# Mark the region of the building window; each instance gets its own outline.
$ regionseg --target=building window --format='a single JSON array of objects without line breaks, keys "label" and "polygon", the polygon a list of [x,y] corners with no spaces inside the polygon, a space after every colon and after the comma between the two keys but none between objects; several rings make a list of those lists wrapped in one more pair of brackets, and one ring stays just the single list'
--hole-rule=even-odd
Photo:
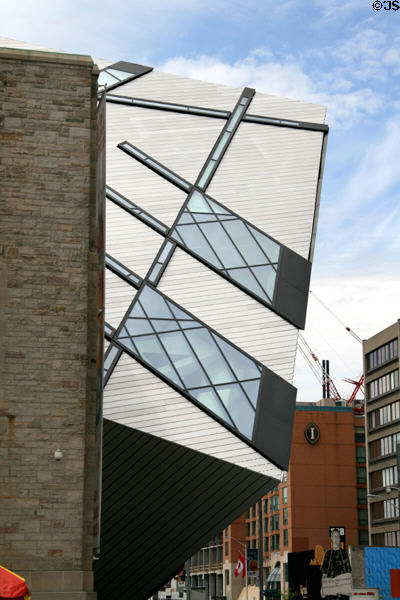
[{"label": "building window", "polygon": [[400,546],[400,531],[395,531],[391,532],[385,532],[384,535],[384,545],[388,547],[393,547]]},{"label": "building window", "polygon": [[225,581],[226,585],[230,585],[230,574],[229,570],[225,570]]},{"label": "building window", "polygon": [[372,520],[388,519],[397,519],[399,516],[399,498],[392,498],[394,499],[383,500],[385,501],[374,502],[371,506]]},{"label": "building window", "polygon": [[264,532],[268,532],[268,517],[264,517]]},{"label": "building window", "polygon": [[271,512],[277,510],[279,510],[279,495],[275,495],[271,497],[270,504],[270,508]]},{"label": "building window", "polygon": [[229,542],[225,542],[225,555],[229,555]]},{"label": "building window", "polygon": [[359,533],[359,545],[368,545],[369,543],[369,537],[368,530],[359,530],[358,535]]},{"label": "building window", "polygon": [[269,550],[269,540],[268,536],[265,536],[264,539],[264,552],[268,552]]},{"label": "building window", "polygon": [[280,538],[279,534],[275,534],[271,536],[271,551],[274,551],[279,550],[280,542],[279,538]]},{"label": "building window", "polygon": [[257,548],[257,541],[258,540],[254,539],[252,541],[252,548]]},{"label": "building window", "polygon": [[372,472],[370,478],[371,488],[374,489],[385,487],[389,487],[398,483],[398,476],[397,467],[393,466]]},{"label": "building window", "polygon": [[226,528],[225,531],[225,537],[229,537],[229,528]]},{"label": "building window", "polygon": [[282,481],[283,483],[287,482],[287,473],[288,472],[284,471],[282,473]]},{"label": "building window", "polygon": [[356,446],[356,462],[359,463],[365,463],[366,461],[366,451],[365,446]]},{"label": "building window", "polygon": [[364,427],[355,427],[355,442],[358,443],[364,443],[365,441],[365,431]]},{"label": "building window", "polygon": [[397,369],[369,383],[368,384],[368,396],[370,400],[387,393],[399,387],[399,370]]},{"label": "building window", "polygon": [[246,523],[246,536],[249,537],[250,535],[250,523]]},{"label": "building window", "polygon": [[367,356],[367,370],[374,369],[385,363],[398,357],[398,340],[394,339],[386,344],[371,352]]},{"label": "building window", "polygon": [[357,488],[357,502],[362,505],[367,504],[367,492],[366,488]]},{"label": "building window", "polygon": [[370,443],[369,446],[370,457],[371,459],[395,453],[397,448],[397,445],[400,444],[400,433],[396,433],[388,436],[383,437]]},{"label": "building window", "polygon": [[357,483],[366,483],[367,481],[367,475],[366,468],[364,467],[358,467],[356,468],[357,476]]},{"label": "building window", "polygon": [[366,509],[360,508],[362,509],[358,509],[358,524],[361,525],[368,525],[368,510]]},{"label": "building window", "polygon": [[397,401],[380,408],[370,412],[368,416],[370,429],[374,429],[376,427],[387,424],[393,421],[400,419],[400,401]]},{"label": "building window", "polygon": [[279,514],[275,514],[270,516],[270,531],[273,531],[279,529]]},{"label": "building window", "polygon": [[283,544],[285,547],[288,546],[288,529],[284,529],[283,532]]},{"label": "building window", "polygon": [[264,499],[263,502],[263,507],[264,513],[267,513],[268,511],[268,499]]},{"label": "building window", "polygon": [[288,491],[287,487],[283,487],[282,490],[282,500],[283,504],[287,504],[288,500]]},{"label": "building window", "polygon": [[283,511],[283,525],[287,525],[288,523],[288,508],[284,508]]},{"label": "building window", "polygon": [[253,536],[256,535],[256,523],[254,520],[252,523],[252,534]]}]

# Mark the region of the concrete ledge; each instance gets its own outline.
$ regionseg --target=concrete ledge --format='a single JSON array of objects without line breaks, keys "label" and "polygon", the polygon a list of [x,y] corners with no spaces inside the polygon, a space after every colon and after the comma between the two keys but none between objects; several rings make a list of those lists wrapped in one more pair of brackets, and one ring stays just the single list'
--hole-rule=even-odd
[{"label": "concrete ledge", "polygon": [[0,58],[6,59],[30,61],[35,62],[40,62],[64,64],[98,69],[90,56],[86,55],[73,54],[50,51],[31,50],[2,47],[0,47]]}]

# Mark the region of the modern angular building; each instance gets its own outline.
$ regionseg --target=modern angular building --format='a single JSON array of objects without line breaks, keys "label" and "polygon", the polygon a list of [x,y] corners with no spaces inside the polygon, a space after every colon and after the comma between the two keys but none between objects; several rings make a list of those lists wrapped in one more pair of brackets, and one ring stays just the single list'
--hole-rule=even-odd
[{"label": "modern angular building", "polygon": [[327,133],[324,107],[301,102],[170,75],[136,63],[96,61],[100,69],[99,92],[106,92],[106,292],[105,327],[103,464],[100,551],[94,563],[97,598],[147,598],[180,569],[185,560],[275,485],[289,464],[296,391],[292,384],[298,329],[304,327]]},{"label": "modern angular building", "polygon": [[370,502],[370,524],[371,546],[400,546],[399,505],[399,477],[396,453],[399,446],[400,430],[399,347],[399,321],[363,342],[366,395],[366,430],[367,434],[368,486]]}]

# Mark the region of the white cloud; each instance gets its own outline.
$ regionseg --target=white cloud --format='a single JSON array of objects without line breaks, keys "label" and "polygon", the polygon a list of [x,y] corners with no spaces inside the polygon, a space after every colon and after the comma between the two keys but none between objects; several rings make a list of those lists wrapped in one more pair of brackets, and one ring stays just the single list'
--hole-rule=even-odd
[{"label": "white cloud", "polygon": [[[389,326],[400,318],[398,300],[400,293],[400,278],[387,276],[378,273],[374,276],[362,273],[358,276],[346,277],[340,276],[332,278],[328,275],[312,279],[311,288],[314,292],[342,322],[363,339],[367,339],[379,331]],[[307,321],[304,337],[320,360],[330,359],[331,373],[337,388],[345,396],[349,396],[354,387],[343,382],[344,378],[358,379],[362,372],[362,346],[311,294],[309,302]],[[298,357],[294,383],[299,388],[298,401],[317,401],[321,396],[321,387],[310,369],[302,358]]]},{"label": "white cloud", "polygon": [[289,55],[276,56],[266,49],[255,49],[244,58],[230,64],[211,56],[204,55],[189,59],[182,57],[176,57],[165,62],[158,68],[162,70],[180,75],[238,87],[246,86],[253,87],[260,92],[326,105],[328,109],[329,124],[344,128],[352,126],[367,116],[376,114],[383,105],[383,96],[368,88],[350,89],[352,85],[349,80],[344,77],[338,78],[337,84],[331,80],[308,75],[300,61]]}]

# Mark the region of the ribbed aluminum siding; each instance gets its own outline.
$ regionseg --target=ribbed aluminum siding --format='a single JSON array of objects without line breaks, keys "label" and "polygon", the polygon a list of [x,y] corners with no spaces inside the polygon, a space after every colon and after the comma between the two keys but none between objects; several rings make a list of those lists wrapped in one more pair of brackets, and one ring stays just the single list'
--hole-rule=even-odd
[{"label": "ribbed aluminum siding", "polygon": [[302,121],[318,123],[324,123],[326,108],[322,106],[286,98],[279,97],[256,92],[248,112],[253,114],[297,121]]},{"label": "ribbed aluminum siding", "polygon": [[[194,183],[218,136],[226,121],[218,119],[130,106],[107,103],[107,121],[111,132],[110,139],[110,144],[117,144],[123,140],[127,140],[187,180]],[[118,149],[119,154],[123,153]]]},{"label": "ribbed aluminum siding", "polygon": [[105,269],[105,276],[106,303],[105,316],[105,321],[115,328],[117,328],[126,312],[135,295],[138,291],[108,269]]},{"label": "ribbed aluminum siding", "polygon": [[134,96],[140,98],[204,107],[228,111],[232,110],[236,103],[240,94],[240,90],[236,88],[182,77],[153,70],[153,71],[131,82],[129,82],[118,88],[118,95]]},{"label": "ribbed aluminum siding", "polygon": [[144,277],[152,263],[156,254],[164,240],[164,238],[149,227],[112,202],[107,199],[106,208],[106,226],[107,252],[140,276]]}]

